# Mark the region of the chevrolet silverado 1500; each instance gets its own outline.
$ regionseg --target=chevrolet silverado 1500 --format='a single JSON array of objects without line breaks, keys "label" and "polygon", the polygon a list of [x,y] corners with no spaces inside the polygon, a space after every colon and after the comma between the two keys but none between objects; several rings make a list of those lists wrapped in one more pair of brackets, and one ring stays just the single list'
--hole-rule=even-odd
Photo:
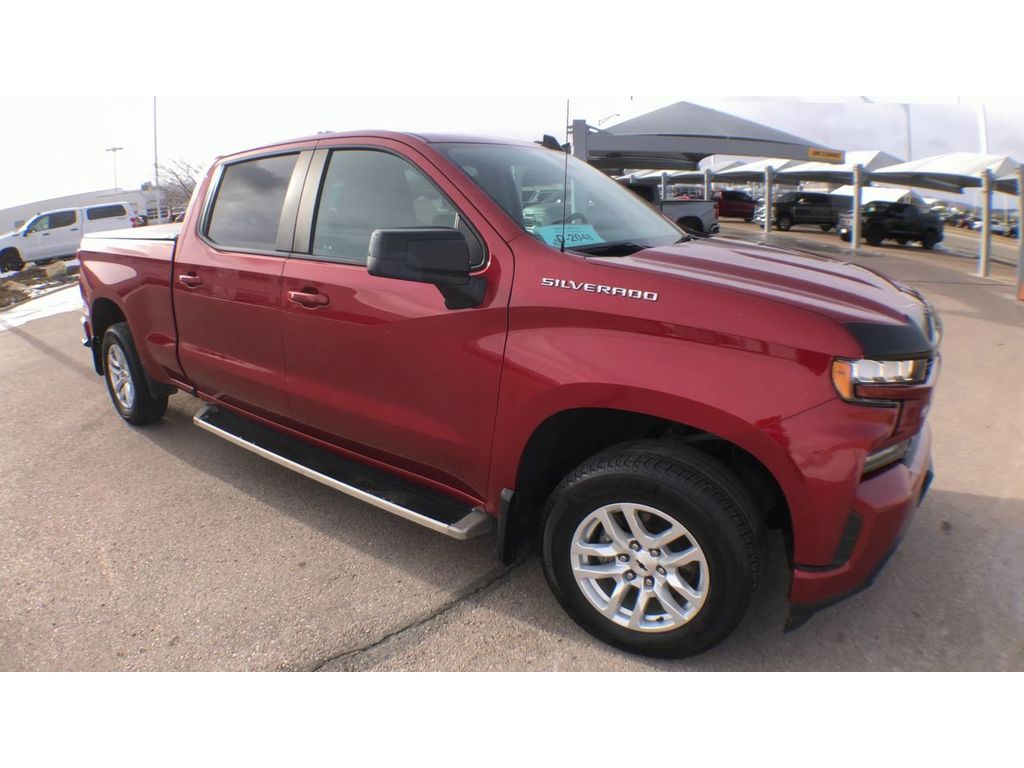
[{"label": "chevrolet silverado 1500", "polygon": [[[459,136],[356,133],[314,136],[219,158],[198,187],[181,224],[87,235],[80,249],[85,341],[119,415],[133,426],[160,421],[172,392],[183,391],[204,401],[194,423],[207,431],[376,507],[459,539],[494,530],[499,557],[508,563],[536,550],[552,592],[580,627],[611,644],[646,655],[681,656],[700,652],[723,640],[739,623],[765,569],[767,527],[781,527],[792,574],[790,626],[869,583],[903,533],[931,478],[929,433],[925,420],[938,368],[939,323],[922,295],[866,269],[812,255],[724,239],[695,239],[616,182],[563,152],[526,143]],[[551,197],[566,214],[530,216]]]}]

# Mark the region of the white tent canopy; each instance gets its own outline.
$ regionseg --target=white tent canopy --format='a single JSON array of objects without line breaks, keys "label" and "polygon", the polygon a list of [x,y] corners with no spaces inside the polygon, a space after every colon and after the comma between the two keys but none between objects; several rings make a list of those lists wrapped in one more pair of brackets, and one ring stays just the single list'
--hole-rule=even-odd
[{"label": "white tent canopy", "polygon": [[879,150],[846,151],[846,161],[841,164],[814,162],[798,164],[779,171],[777,175],[779,179],[833,183],[852,180],[855,169],[858,165],[868,172],[901,162],[899,158]]},{"label": "white tent canopy", "polygon": [[876,181],[885,181],[919,187],[928,187],[935,181],[944,186],[951,185],[961,187],[981,187],[983,172],[988,171],[996,178],[1008,175],[1016,170],[1018,163],[1006,156],[966,152],[954,152],[924,158],[903,163],[872,171],[871,178]]},{"label": "white tent canopy", "polygon": [[695,170],[700,161],[715,154],[759,157],[774,155],[798,159],[805,162],[814,159],[836,162],[843,162],[843,153],[740,117],[690,103],[681,101],[614,125],[602,130],[587,125],[586,120],[576,119],[572,121],[572,151],[574,155],[603,170],[619,173],[628,168],[659,168],[681,170]]},{"label": "white tent canopy", "polygon": [[646,186],[661,183],[663,174],[667,183],[692,184],[702,184],[705,180],[706,170],[710,171],[711,178],[716,181],[719,174],[724,171],[741,165],[743,161],[731,160],[717,163],[706,169],[687,171],[680,171],[652,169],[635,170],[621,176],[615,177],[620,181],[627,181],[633,185],[641,185]]},{"label": "white tent canopy", "polygon": [[716,180],[741,182],[754,181],[763,181],[767,170],[771,168],[776,172],[801,165],[803,161],[780,158],[763,158],[719,172],[715,174]]},{"label": "white tent canopy", "polygon": [[[873,202],[923,202],[922,198],[911,189],[903,187],[861,187],[861,201],[865,204]],[[834,190],[831,194],[835,195],[852,196],[856,193],[853,185],[845,185]]]}]

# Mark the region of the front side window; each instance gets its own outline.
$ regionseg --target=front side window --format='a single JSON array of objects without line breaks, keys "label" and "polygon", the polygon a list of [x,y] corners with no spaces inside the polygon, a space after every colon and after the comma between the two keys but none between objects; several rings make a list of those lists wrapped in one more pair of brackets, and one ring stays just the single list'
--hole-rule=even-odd
[{"label": "front side window", "polygon": [[36,218],[27,226],[27,231],[32,232],[38,232],[50,229],[49,215],[44,215]]},{"label": "front side window", "polygon": [[100,206],[87,209],[86,216],[88,220],[96,220],[108,218],[113,218],[126,216],[127,212],[123,205],[107,205],[105,206]]},{"label": "front side window", "polygon": [[675,243],[685,237],[682,231],[637,196],[597,169],[561,152],[532,146],[472,143],[439,143],[434,146],[457,166],[521,227],[535,238],[555,247],[560,246],[564,232],[566,248],[598,253],[616,246],[631,250]]},{"label": "front side window", "polygon": [[484,251],[479,239],[455,207],[427,176],[408,161],[390,153],[376,150],[340,149],[332,152],[317,207],[312,248],[313,255],[352,264],[366,264],[370,236],[376,229],[447,227],[461,230],[469,243],[472,267],[480,267],[484,261]]},{"label": "front side window", "polygon": [[244,250],[275,250],[279,224],[285,198],[298,154],[289,154],[261,158],[230,164],[223,169],[206,230],[206,237],[219,246]]},{"label": "front side window", "polygon": [[51,230],[70,226],[76,223],[78,217],[73,209],[69,211],[60,211],[40,216],[32,222],[28,228],[32,232],[37,232]]}]

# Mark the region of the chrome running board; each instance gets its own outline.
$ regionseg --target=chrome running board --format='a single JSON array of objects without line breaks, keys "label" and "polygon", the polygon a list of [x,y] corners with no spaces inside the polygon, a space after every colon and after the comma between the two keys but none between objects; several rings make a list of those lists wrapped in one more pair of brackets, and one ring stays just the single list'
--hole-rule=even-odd
[{"label": "chrome running board", "polygon": [[205,405],[192,420],[200,428],[277,464],[366,503],[417,524],[456,539],[463,540],[478,536],[492,529],[494,520],[481,508],[469,506],[381,471],[354,462],[213,406]]}]

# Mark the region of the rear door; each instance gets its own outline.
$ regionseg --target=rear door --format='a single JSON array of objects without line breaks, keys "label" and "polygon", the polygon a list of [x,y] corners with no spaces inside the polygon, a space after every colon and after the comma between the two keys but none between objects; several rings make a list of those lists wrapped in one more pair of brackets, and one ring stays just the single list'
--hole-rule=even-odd
[{"label": "rear door", "polygon": [[[296,229],[295,250],[285,268],[283,284],[284,344],[292,415],[318,438],[479,498],[485,489],[502,358],[507,328],[507,307],[512,275],[509,247],[439,170],[414,150],[402,144],[381,139],[370,145],[345,140],[318,151],[309,175]],[[489,285],[480,306],[450,311],[435,285],[370,276],[366,267],[369,238],[376,228],[421,227],[455,227],[467,235],[477,268]]]},{"label": "rear door", "polygon": [[178,335],[178,355],[183,371],[199,389],[231,405],[274,418],[289,415],[281,331],[281,277],[294,226],[295,210],[313,146],[305,152],[299,149],[249,156],[220,165],[212,175],[196,230],[180,239],[175,258],[172,288]]}]

